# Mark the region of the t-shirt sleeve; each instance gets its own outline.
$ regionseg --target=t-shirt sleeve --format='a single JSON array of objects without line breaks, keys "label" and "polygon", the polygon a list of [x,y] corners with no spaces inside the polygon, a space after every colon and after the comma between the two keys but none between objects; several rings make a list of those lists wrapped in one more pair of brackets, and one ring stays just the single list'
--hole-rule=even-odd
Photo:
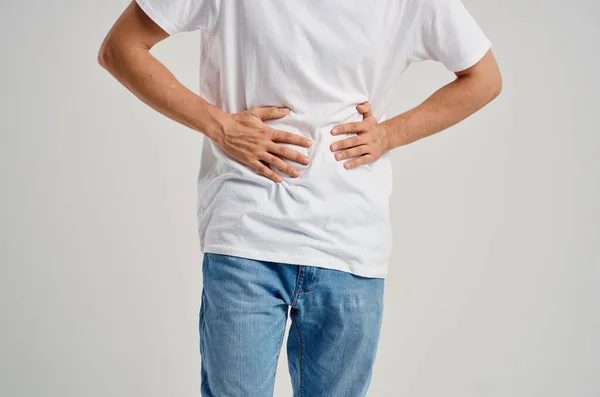
[{"label": "t-shirt sleeve", "polygon": [[202,30],[207,31],[213,28],[218,18],[221,0],[136,0],[136,2],[143,11],[157,24],[166,32],[170,35],[180,32],[187,32],[197,30]]},{"label": "t-shirt sleeve", "polygon": [[421,3],[417,15],[417,27],[413,49],[409,58],[409,62],[416,62],[430,60],[441,62],[449,71],[456,72],[469,68],[478,62],[487,52],[492,43],[460,0],[417,0]]}]

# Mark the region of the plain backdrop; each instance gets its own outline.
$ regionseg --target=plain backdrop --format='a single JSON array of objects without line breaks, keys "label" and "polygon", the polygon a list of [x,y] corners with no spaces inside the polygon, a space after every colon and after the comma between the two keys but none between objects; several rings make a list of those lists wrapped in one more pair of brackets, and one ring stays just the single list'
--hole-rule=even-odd
[{"label": "plain backdrop", "polygon": [[[596,1],[520,0],[488,1],[463,0],[490,39],[504,78],[503,93],[490,105],[455,127],[393,151],[394,191],[391,204],[395,246],[386,283],[384,324],[369,397],[456,397],[595,397],[600,395],[600,209],[599,72],[600,6]],[[196,178],[200,156],[201,135],[162,116],[138,100],[96,63],[97,51],[105,34],[125,7],[128,0],[95,1],[3,1],[1,5],[0,232],[0,394],[4,397],[199,397],[198,311],[201,287],[201,262],[196,229]],[[402,77],[387,113],[391,116],[411,108],[455,76],[436,62],[414,63]],[[199,47],[197,33],[177,34],[152,49],[183,83],[197,92]],[[284,346],[278,366],[275,396],[292,396]]]}]

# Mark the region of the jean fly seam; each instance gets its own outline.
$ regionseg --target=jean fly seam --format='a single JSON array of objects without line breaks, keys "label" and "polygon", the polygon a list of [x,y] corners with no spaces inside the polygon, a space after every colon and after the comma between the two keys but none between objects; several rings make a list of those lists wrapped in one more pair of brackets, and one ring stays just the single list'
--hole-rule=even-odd
[{"label": "jean fly seam", "polygon": [[298,297],[299,292],[301,291],[299,288],[300,282],[303,281],[303,269],[302,265],[299,265],[298,272],[296,279],[296,283],[294,289],[294,295],[293,300],[291,306],[295,308],[297,307]]},{"label": "jean fly seam", "polygon": [[320,274],[321,273],[317,270],[315,279],[313,283],[308,290],[299,290],[296,292],[301,293],[307,293],[312,291],[317,285],[319,281]]}]

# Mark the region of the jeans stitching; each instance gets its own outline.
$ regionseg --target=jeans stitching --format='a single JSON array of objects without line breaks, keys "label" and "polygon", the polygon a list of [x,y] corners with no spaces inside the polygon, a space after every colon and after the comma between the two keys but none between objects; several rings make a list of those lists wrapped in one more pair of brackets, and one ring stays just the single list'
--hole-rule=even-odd
[{"label": "jeans stitching", "polygon": [[[204,351],[203,346],[205,343],[204,338],[201,336],[205,334],[204,330],[205,326],[205,318],[206,314],[205,299],[205,293],[204,288],[201,293],[201,298],[200,317],[199,326],[200,330],[199,330],[201,338],[199,341],[200,348],[200,352],[201,356]],[[201,385],[201,389],[208,389],[207,380],[207,372],[204,368],[206,363],[201,363],[201,377],[200,381]]]},{"label": "jeans stitching", "polygon": [[291,307],[297,307],[298,298],[298,294],[299,294],[301,290],[299,289],[298,288],[303,276],[303,269],[302,265],[299,265],[298,272],[296,279],[296,283],[294,287],[294,296]]},{"label": "jeans stitching", "polygon": [[313,283],[308,290],[300,290],[297,292],[302,293],[307,293],[312,291],[317,285],[319,281],[320,277],[320,272],[318,268],[315,268],[315,279]]},{"label": "jeans stitching", "polygon": [[294,317],[294,323],[296,331],[298,336],[299,342],[299,364],[300,396],[298,397],[303,397],[303,358],[302,360],[304,348],[303,345],[303,340],[299,327],[297,318],[297,314],[295,314]]}]

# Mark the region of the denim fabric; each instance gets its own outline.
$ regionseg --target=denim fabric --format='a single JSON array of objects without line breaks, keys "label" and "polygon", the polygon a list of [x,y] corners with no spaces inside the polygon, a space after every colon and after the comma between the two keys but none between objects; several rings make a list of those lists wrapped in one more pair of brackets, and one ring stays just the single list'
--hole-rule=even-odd
[{"label": "denim fabric", "polygon": [[202,265],[203,283],[199,316],[201,367],[201,393],[203,397],[272,397],[277,363],[282,346],[288,313],[292,320],[287,342],[288,365],[295,397],[364,397],[370,384],[379,339],[383,308],[384,278],[369,278],[337,270],[311,266],[262,261],[227,255],[205,252]]}]

